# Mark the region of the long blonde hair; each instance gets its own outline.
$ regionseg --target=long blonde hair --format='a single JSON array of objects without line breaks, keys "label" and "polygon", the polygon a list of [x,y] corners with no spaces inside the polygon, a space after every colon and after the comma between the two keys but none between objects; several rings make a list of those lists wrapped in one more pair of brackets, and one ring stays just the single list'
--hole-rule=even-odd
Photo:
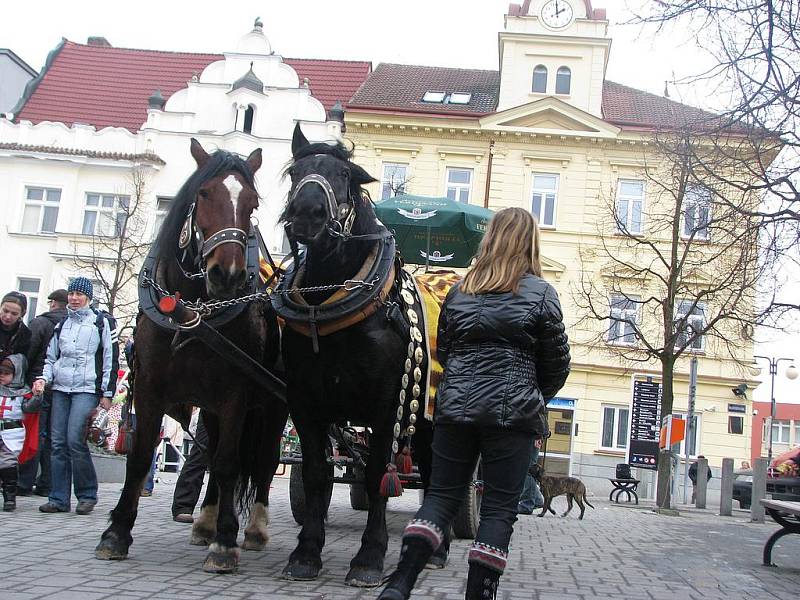
[{"label": "long blonde hair", "polygon": [[538,223],[529,211],[519,208],[506,208],[496,213],[490,222],[486,233],[481,242],[475,264],[467,274],[461,284],[461,291],[472,295],[493,292],[509,292],[518,293],[519,282],[523,275],[530,273],[541,277],[540,248],[540,237]]}]

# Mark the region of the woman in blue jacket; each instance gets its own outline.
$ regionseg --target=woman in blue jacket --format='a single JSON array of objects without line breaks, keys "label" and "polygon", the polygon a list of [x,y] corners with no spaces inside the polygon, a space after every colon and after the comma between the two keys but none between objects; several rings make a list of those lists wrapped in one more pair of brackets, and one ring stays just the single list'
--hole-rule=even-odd
[{"label": "woman in blue jacket", "polygon": [[52,386],[51,430],[52,446],[51,470],[52,488],[47,502],[38,508],[43,513],[69,512],[72,484],[78,501],[75,512],[84,515],[92,511],[97,501],[97,478],[86,440],[86,430],[88,417],[99,404],[106,409],[110,408],[116,380],[118,353],[116,346],[116,334],[109,320],[89,306],[94,292],[91,280],[78,276],[69,283],[67,317],[57,326],[48,348],[42,376],[34,382],[34,393],[41,393],[46,383]]},{"label": "woman in blue jacket", "polygon": [[554,289],[542,279],[539,252],[539,229],[533,216],[527,210],[512,208],[499,211],[490,222],[475,264],[462,281],[450,290],[441,311],[438,330],[438,357],[445,370],[438,392],[434,423],[432,479],[421,508],[404,531],[399,566],[379,598],[383,600],[407,600],[421,569],[443,538],[464,497],[480,454],[484,487],[479,530],[469,553],[469,571],[465,599],[495,598],[499,578],[505,569],[511,535],[535,437],[544,434],[544,405],[563,385],[569,372],[570,355],[558,297]]}]

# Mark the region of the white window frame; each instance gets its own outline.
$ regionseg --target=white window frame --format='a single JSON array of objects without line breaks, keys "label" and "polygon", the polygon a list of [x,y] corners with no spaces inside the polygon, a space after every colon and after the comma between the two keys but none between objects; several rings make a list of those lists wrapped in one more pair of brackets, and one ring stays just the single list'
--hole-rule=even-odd
[{"label": "white window frame", "polygon": [[472,92],[454,92],[449,95],[448,100],[448,104],[467,105],[471,100],[472,96]]},{"label": "white window frame", "polygon": [[[602,413],[601,418],[601,424],[599,434],[599,448],[605,450],[621,452],[627,450],[630,436],[630,405],[620,405],[602,404],[601,409]],[[611,445],[606,445],[604,438],[605,436],[607,411],[613,411],[613,418],[611,437]],[[623,438],[623,445],[619,445],[620,439],[620,433],[624,433]],[[619,429],[624,423],[624,430]]]},{"label": "white window frame", "polygon": [[[540,228],[546,228],[555,229],[557,220],[558,197],[560,186],[560,176],[558,173],[536,172],[531,172],[530,210],[536,218]],[[549,223],[544,220],[544,214],[538,214],[534,209],[534,198],[537,194],[541,195],[540,204],[540,209],[541,213],[545,213],[546,202],[548,193],[553,195],[552,222]],[[536,187],[536,177],[555,177],[555,183],[554,189],[540,187]]]},{"label": "white window frame", "polygon": [[[789,445],[790,441],[791,424],[789,420],[782,420],[776,419],[772,421],[770,436],[773,444],[778,444]],[[781,439],[781,433],[785,433],[785,439]],[[775,433],[778,434],[776,439]]]},{"label": "white window frame", "polygon": [[[606,340],[610,345],[629,346],[635,346],[637,342],[636,334],[632,324],[629,321],[638,326],[640,317],[639,311],[640,307],[640,302],[638,297],[620,294],[612,294],[609,299],[609,326],[607,331]],[[632,337],[632,339],[624,339]]]},{"label": "white window frame", "polygon": [[[705,328],[705,315],[706,307],[705,303],[698,302],[693,310],[700,313],[690,315],[686,321],[686,327],[692,327],[697,331]],[[675,308],[675,318],[674,323],[676,324],[687,314],[685,310],[694,303],[688,299],[683,300],[679,299]],[[691,346],[687,346],[686,350],[690,352],[704,352],[706,344],[705,339],[706,335],[701,335],[694,338]],[[688,336],[686,332],[681,332],[676,340],[676,348],[683,347]],[[683,341],[680,336],[687,336]]]},{"label": "white window frame", "polygon": [[[398,162],[384,162],[382,165],[381,190],[381,200],[392,198],[399,194],[403,194],[407,193],[406,189],[409,177],[409,164]],[[397,181],[393,176],[400,167],[404,170],[402,182],[399,193],[395,188]],[[387,173],[391,169],[395,170],[391,173]],[[388,195],[386,192],[386,186],[388,186]]]},{"label": "white window frame", "polygon": [[[28,305],[25,320],[26,324],[30,324],[31,320],[36,317],[41,290],[42,281],[41,277],[22,275],[16,277],[16,289],[21,293],[27,297]],[[23,281],[30,282],[36,282],[37,289],[34,291],[23,290]]]},{"label": "white window frame", "polygon": [[[643,233],[644,227],[644,215],[646,196],[646,186],[645,181],[631,178],[619,178],[617,188],[617,193],[615,205],[617,220],[616,224],[618,232],[639,235]],[[627,194],[623,194],[623,184],[641,184],[641,196],[636,196]],[[638,229],[634,228],[633,216],[634,212],[634,206],[638,203],[639,218]],[[625,229],[620,229],[621,225]]]},{"label": "white window frame", "polygon": [[434,103],[439,104],[444,103],[446,96],[447,95],[445,91],[427,90],[424,94],[421,101],[425,103]]},{"label": "white window frame", "polygon": [[[470,203],[472,196],[472,185],[474,181],[474,169],[468,167],[452,166],[447,166],[445,170],[445,196],[450,198],[451,189],[453,192],[453,200],[467,204]],[[463,183],[451,183],[450,178],[450,174],[455,171],[463,171],[469,173],[469,182],[465,184]],[[462,200],[462,192],[466,190],[467,196],[466,200]]]},{"label": "white window frame", "polygon": [[[555,83],[555,94],[563,96],[569,96],[571,93],[571,78],[572,72],[570,68],[562,65],[562,66],[558,68],[556,72]],[[559,83],[562,79],[566,78],[567,91],[559,91]]]},{"label": "white window frame", "polygon": [[[694,453],[689,456],[689,460],[695,458],[702,453],[699,447],[702,439],[701,435],[702,425],[702,415],[696,412],[693,415],[696,424],[692,431],[692,433],[694,440]],[[680,449],[678,454],[682,458],[686,459],[686,438],[680,442]],[[686,420],[688,416],[684,413],[674,412],[672,417],[678,417]],[[688,432],[688,423],[687,421],[687,434]]]},{"label": "white window frame", "polygon": [[[153,231],[153,239],[157,236],[161,226],[165,219],[174,200],[174,197],[160,195],[156,197],[155,213]],[[168,204],[167,208],[163,211],[160,207],[162,202],[167,202]]]},{"label": "white window frame", "polygon": [[[701,222],[703,209],[705,209],[705,225],[694,232],[693,240],[704,241],[708,241],[710,237],[709,225],[712,217],[712,192],[706,187],[696,186],[688,186],[684,194],[682,216],[681,221],[681,238],[688,239],[692,237],[694,227],[694,223]],[[692,224],[690,226],[690,214]]]},{"label": "white window frame", "polygon": [[[33,185],[25,185],[25,192],[23,209],[20,221],[20,231],[24,233],[43,234],[55,234],[57,229],[59,212],[60,212],[60,202],[63,192],[62,188]],[[29,207],[38,207],[38,215],[36,227],[33,231],[25,229],[25,214]],[[55,208],[56,214],[55,223],[52,230],[43,230],[43,226],[44,216],[48,208],[51,209]],[[42,190],[42,200],[29,199],[30,190]],[[49,192],[58,192],[59,199],[55,201],[48,200]]]},{"label": "white window frame", "polygon": [[[130,205],[131,199],[129,195],[123,194],[118,194],[94,192],[86,192],[84,199],[84,203],[83,218],[81,226],[81,234],[84,235],[114,238],[119,237],[121,230],[120,215],[124,215],[127,220],[128,210],[122,203],[123,198]],[[87,219],[87,215],[94,213],[94,220],[91,232],[86,231]],[[113,223],[114,231],[110,233],[101,230],[101,226],[105,218],[105,223]],[[90,197],[97,197],[97,205],[90,205]],[[112,205],[107,207],[105,203],[107,199],[111,199]]]}]

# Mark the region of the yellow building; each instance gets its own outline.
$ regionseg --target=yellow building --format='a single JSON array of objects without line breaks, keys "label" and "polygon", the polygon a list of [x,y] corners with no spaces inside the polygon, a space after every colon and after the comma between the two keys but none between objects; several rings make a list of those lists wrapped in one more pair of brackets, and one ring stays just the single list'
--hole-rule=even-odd
[{"label": "yellow building", "polygon": [[[640,218],[652,194],[642,168],[651,162],[653,131],[678,125],[699,110],[604,79],[611,48],[605,11],[592,9],[590,0],[527,0],[520,5],[511,5],[499,38],[499,71],[491,71],[390,64],[380,64],[346,106],[346,136],[355,143],[356,161],[381,181],[370,190],[376,201],[401,192],[426,196],[445,196],[495,209],[519,205],[535,212],[542,229],[545,278],[552,282],[560,294],[573,350],[573,370],[564,389],[550,405],[551,437],[547,445],[547,468],[581,477],[594,494],[607,494],[616,463],[625,462],[633,382],[636,378],[659,378],[660,366],[653,361],[635,367],[619,358],[607,342],[598,342],[608,324],[580,322],[575,292],[583,275],[581,248],[598,247],[598,223],[604,219],[603,203],[610,195],[619,208],[623,201],[627,215],[648,233]],[[739,365],[715,343],[698,340],[695,354],[699,359],[696,437],[690,442],[690,455],[704,454],[717,474],[723,457],[733,457],[737,464],[750,458],[750,400],[733,394],[732,388],[749,381]],[[688,355],[676,364],[674,412],[686,412],[688,399]],[[753,342],[746,339],[736,340],[739,363],[750,363]],[[590,268],[598,290],[610,290],[600,261]],[[641,471],[644,482],[652,476]],[[718,489],[718,477],[710,485]]]}]

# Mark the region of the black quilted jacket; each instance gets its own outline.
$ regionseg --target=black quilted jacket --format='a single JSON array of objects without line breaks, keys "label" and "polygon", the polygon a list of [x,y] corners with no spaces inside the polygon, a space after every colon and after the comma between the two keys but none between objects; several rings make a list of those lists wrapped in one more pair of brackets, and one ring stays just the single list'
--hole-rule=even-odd
[{"label": "black quilted jacket", "polygon": [[471,424],[542,433],[542,411],[545,401],[553,397],[564,384],[569,372],[570,354],[557,293],[552,286],[540,278],[529,274],[520,281],[519,294],[495,293],[472,295],[461,293],[459,284],[453,287],[446,298],[438,325],[438,358],[444,366],[444,376],[437,393],[435,422],[439,424]]}]

